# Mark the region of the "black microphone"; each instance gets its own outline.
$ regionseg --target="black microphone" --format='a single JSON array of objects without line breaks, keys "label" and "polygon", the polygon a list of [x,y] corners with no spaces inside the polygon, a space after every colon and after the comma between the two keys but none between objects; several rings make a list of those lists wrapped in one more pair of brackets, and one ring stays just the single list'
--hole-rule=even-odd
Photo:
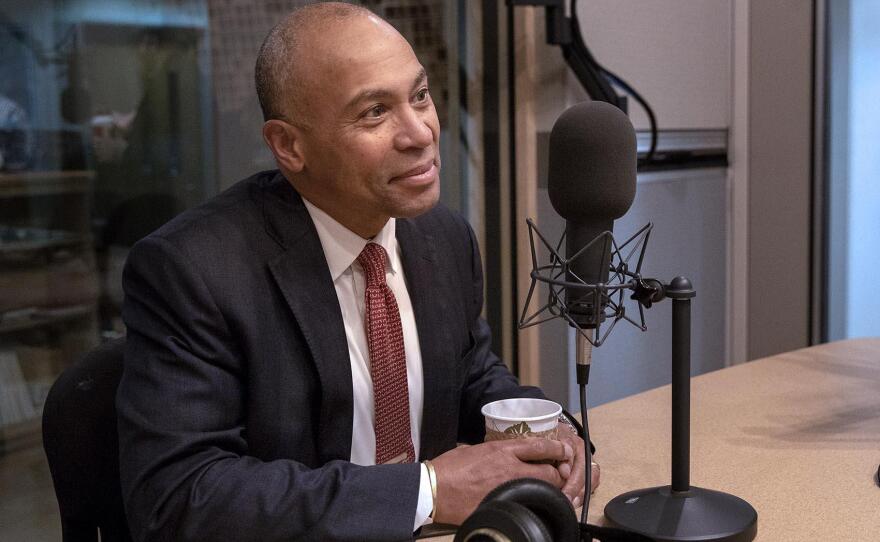
[{"label": "black microphone", "polygon": [[[548,192],[552,206],[566,222],[566,259],[570,260],[565,281],[592,284],[603,284],[608,281],[611,258],[611,235],[600,237],[604,232],[612,232],[614,220],[624,215],[634,200],[636,188],[637,152],[635,131],[627,116],[616,107],[604,102],[588,101],[576,105],[566,110],[554,124],[549,138],[548,175]],[[597,299],[598,291],[566,286],[566,308],[571,318],[570,323],[583,330],[591,330],[604,320],[604,306],[608,297]]]},{"label": "black microphone", "polygon": [[[590,101],[578,104],[566,110],[555,122],[549,138],[548,177],[548,192],[552,206],[566,222],[566,251],[565,282],[571,284],[565,286],[565,313],[570,325],[576,328],[576,372],[585,438],[589,440],[586,393],[589,377],[593,344],[601,343],[602,337],[592,338],[604,318],[609,295],[603,287],[608,281],[612,255],[613,221],[624,215],[633,202],[636,190],[637,148],[635,131],[627,116],[620,109],[605,102]],[[585,526],[591,491],[591,477],[589,473],[585,478],[584,504],[581,513],[581,523]],[[592,464],[592,451],[586,446],[586,464]],[[591,289],[579,284],[593,285]]]}]

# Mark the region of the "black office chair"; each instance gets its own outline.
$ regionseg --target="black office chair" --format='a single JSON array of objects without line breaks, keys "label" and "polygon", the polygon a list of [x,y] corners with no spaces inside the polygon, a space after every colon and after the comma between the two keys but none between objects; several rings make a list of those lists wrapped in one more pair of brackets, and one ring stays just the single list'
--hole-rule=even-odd
[{"label": "black office chair", "polygon": [[123,507],[120,484],[115,399],[116,390],[122,374],[124,339],[119,339],[102,345],[85,355],[79,362],[65,370],[51,388],[43,412],[43,441],[59,504],[64,542],[97,542],[99,530],[101,542],[131,541]]}]

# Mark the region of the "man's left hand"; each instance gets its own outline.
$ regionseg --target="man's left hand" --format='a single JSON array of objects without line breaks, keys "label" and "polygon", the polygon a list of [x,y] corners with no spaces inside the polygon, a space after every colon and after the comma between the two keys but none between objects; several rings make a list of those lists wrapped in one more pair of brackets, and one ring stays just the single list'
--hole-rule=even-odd
[{"label": "man's left hand", "polygon": [[[558,469],[562,477],[566,480],[562,490],[576,508],[582,505],[584,500],[586,462],[585,445],[583,440],[571,429],[560,425],[558,433],[558,441],[569,444],[574,452],[569,460],[560,463]],[[599,483],[599,470],[597,465],[591,469],[592,490],[595,490]]]}]

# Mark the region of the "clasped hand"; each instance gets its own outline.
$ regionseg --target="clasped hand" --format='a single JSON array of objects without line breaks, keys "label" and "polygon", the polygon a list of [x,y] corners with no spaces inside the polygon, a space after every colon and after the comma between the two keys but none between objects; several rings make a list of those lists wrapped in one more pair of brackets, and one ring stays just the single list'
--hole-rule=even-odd
[{"label": "clasped hand", "polygon": [[[433,520],[439,523],[460,524],[471,514],[489,491],[509,480],[526,477],[544,480],[561,489],[576,508],[582,504],[584,495],[585,457],[584,441],[566,428],[560,428],[558,440],[534,438],[492,441],[470,446],[460,446],[443,454],[432,460],[437,476],[437,501]],[[593,487],[598,486],[598,470],[593,470],[592,475]]]}]

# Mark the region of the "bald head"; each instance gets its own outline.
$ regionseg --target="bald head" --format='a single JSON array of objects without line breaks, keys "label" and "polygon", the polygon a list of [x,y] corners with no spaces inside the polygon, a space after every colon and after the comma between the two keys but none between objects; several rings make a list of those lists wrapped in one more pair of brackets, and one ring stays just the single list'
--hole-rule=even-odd
[{"label": "bald head", "polygon": [[339,2],[324,2],[303,6],[290,13],[269,32],[260,49],[256,63],[255,76],[256,88],[264,120],[281,119],[302,126],[308,126],[306,89],[314,76],[315,53],[314,46],[323,38],[327,38],[356,19],[371,18],[386,24],[365,7]]},{"label": "bald head", "polygon": [[321,3],[296,10],[271,31],[260,52],[256,72],[257,88],[266,119],[261,132],[282,174],[302,197],[366,240],[374,236],[391,217],[415,217],[431,208],[439,199],[439,121],[428,87],[428,76],[407,40],[388,23],[363,8],[346,4]]}]

